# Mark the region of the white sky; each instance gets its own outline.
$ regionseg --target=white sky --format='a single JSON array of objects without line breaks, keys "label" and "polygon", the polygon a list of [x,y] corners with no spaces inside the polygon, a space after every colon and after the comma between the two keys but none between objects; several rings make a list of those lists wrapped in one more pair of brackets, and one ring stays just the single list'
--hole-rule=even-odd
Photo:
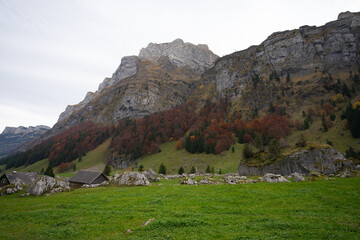
[{"label": "white sky", "polygon": [[158,43],[173,41],[176,37],[195,44],[204,43],[216,54],[221,56],[259,44],[273,32],[294,29],[304,25],[315,25],[319,26],[336,19],[339,13],[348,10],[354,12],[360,11],[360,0],[273,0],[269,1],[243,0],[173,0],[145,0],[141,1],[133,0],[126,1],[116,0],[83,0],[0,0],[0,133],[7,126],[47,125],[51,127],[55,124],[60,113],[70,104],[75,104],[81,101],[88,91],[96,91],[99,84],[116,70],[123,56],[138,55],[140,49],[152,42]]}]

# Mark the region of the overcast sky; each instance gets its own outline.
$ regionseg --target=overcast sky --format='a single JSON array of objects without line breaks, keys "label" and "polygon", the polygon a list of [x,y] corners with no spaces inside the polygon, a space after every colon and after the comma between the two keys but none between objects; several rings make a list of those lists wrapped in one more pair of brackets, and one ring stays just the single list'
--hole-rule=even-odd
[{"label": "overcast sky", "polygon": [[326,0],[272,1],[240,0],[202,0],[153,1],[149,0],[138,1],[102,0],[93,1],[87,0],[0,0],[0,132],[7,126],[47,125],[51,127],[55,124],[60,113],[70,104],[75,104],[82,100],[88,91],[96,91],[99,85],[105,77],[111,76],[118,66],[123,56],[138,55],[140,49],[147,46],[150,42],[159,43],[173,41],[176,37],[195,44],[204,43],[216,54],[221,56],[259,44],[273,32],[294,29],[304,25],[315,25],[319,26],[336,19],[339,13],[348,10],[353,12],[360,11],[360,0],[342,0],[336,1]]}]

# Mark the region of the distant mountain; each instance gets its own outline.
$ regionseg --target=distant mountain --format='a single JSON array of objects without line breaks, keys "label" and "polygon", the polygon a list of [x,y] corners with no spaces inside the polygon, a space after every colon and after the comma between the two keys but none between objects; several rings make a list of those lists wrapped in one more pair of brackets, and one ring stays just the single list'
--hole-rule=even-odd
[{"label": "distant mountain", "polygon": [[46,132],[51,128],[43,125],[39,125],[35,127],[31,126],[27,128],[22,126],[16,127],[6,127],[2,133],[0,135],[0,156],[8,155],[12,152],[16,151],[18,147],[33,140]]}]

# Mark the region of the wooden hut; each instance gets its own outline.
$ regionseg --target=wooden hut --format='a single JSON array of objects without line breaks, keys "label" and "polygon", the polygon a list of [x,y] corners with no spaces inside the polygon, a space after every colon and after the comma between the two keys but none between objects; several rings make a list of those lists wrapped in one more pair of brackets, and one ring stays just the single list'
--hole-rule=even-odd
[{"label": "wooden hut", "polygon": [[35,181],[39,178],[38,174],[34,172],[18,172],[14,171],[12,172],[8,172],[3,174],[0,178],[0,187],[2,187],[10,184],[14,184],[16,180],[18,180],[24,182],[25,184],[29,184]]},{"label": "wooden hut", "polygon": [[75,188],[79,188],[83,186],[85,184],[100,184],[105,181],[109,181],[109,180],[102,172],[92,171],[84,171],[80,170],[78,173],[69,179],[70,187]]}]

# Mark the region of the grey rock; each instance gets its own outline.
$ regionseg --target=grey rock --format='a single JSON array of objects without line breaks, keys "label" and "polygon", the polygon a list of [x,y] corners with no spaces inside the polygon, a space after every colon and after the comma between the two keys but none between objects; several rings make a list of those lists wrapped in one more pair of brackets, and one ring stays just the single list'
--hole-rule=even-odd
[{"label": "grey rock", "polygon": [[142,172],[143,175],[147,178],[149,182],[156,182],[157,180],[157,176],[156,172],[152,169],[151,168],[146,171]]},{"label": "grey rock", "polygon": [[146,226],[150,224],[151,222],[155,220],[155,218],[152,218],[150,219],[143,224],[142,225],[142,226]]},{"label": "grey rock", "polygon": [[73,113],[82,109],[93,99],[94,99],[96,95],[92,92],[88,92],[83,100],[79,103],[75,105],[68,105],[65,110],[65,111],[61,113],[57,122],[59,123],[59,122],[63,121],[72,115]]},{"label": "grey rock", "polygon": [[305,181],[305,178],[299,173],[295,172],[291,174],[290,177],[294,179],[294,182]]},{"label": "grey rock", "polygon": [[261,180],[262,181],[271,183],[286,182],[291,182],[282,176],[278,174],[268,173],[266,173]]},{"label": "grey rock", "polygon": [[198,183],[203,184],[215,184],[208,178],[205,177]]},{"label": "grey rock", "polygon": [[275,164],[266,165],[262,168],[250,167],[243,163],[239,165],[239,175],[262,175],[268,172],[284,175],[289,175],[295,172],[302,174],[307,174],[312,171],[316,171],[325,174],[334,174],[339,172],[343,169],[349,168],[350,169],[355,169],[354,162],[346,160],[343,154],[332,148],[322,148],[324,149],[302,150],[287,157],[280,161]]},{"label": "grey rock", "polygon": [[196,181],[191,179],[192,178],[184,178],[186,179],[182,179],[178,182],[181,184],[188,185],[197,185],[197,182]]},{"label": "grey rock", "polygon": [[200,73],[209,68],[213,66],[218,56],[213,53],[209,50],[208,46],[203,44],[196,45],[189,43],[184,43],[184,41],[180,39],[177,39],[172,42],[159,44],[150,43],[147,47],[140,50],[139,57],[141,59],[151,61],[157,61],[164,56],[168,57],[171,63],[178,67],[187,67],[191,69]]},{"label": "grey rock", "polygon": [[203,73],[202,82],[205,84],[215,81],[217,90],[219,94],[231,93],[232,97],[240,97],[245,86],[252,82],[252,77],[256,75],[263,79],[267,78],[271,72],[276,71],[282,78],[288,73],[293,77],[324,71],[332,74],[343,71],[357,70],[360,56],[357,46],[359,41],[360,14],[347,12],[340,14],[338,20],[331,22],[319,27],[313,26],[303,26],[298,29],[287,31],[273,33],[264,41],[259,45],[225,56],[217,60],[214,67]]},{"label": "grey rock", "polygon": [[141,173],[137,172],[126,172],[122,174],[118,176],[119,175],[114,176],[113,180],[112,178],[112,183],[122,186],[146,186],[150,185],[150,183],[146,177]]},{"label": "grey rock", "polygon": [[56,184],[56,180],[54,178],[45,175],[38,180],[30,184],[27,189],[27,192],[31,194],[31,195],[38,196],[46,192],[48,192],[54,188]]}]

